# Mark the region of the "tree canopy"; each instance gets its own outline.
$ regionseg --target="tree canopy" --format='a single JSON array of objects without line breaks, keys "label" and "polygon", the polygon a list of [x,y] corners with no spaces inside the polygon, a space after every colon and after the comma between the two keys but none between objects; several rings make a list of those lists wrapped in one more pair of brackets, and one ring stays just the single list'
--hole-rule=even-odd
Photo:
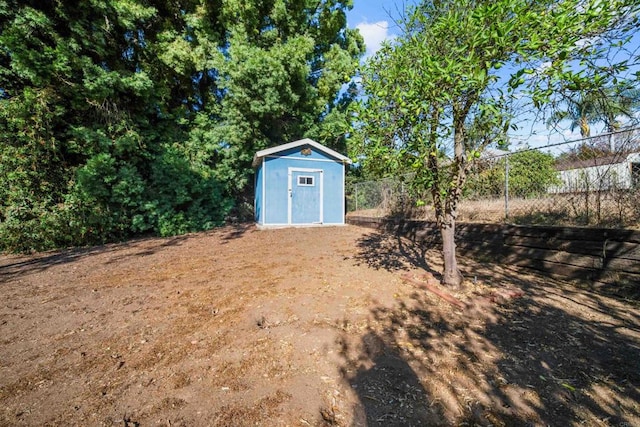
[{"label": "tree canopy", "polygon": [[458,204],[472,163],[488,145],[508,145],[508,132],[512,123],[512,102],[525,96],[534,107],[550,105],[554,96],[565,91],[595,89],[612,82],[630,65],[624,61],[604,61],[615,42],[622,46],[637,24],[638,1],[623,0],[610,2],[575,0],[548,1],[518,0],[490,0],[435,1],[424,1],[409,9],[403,21],[403,34],[380,51],[362,70],[362,84],[365,94],[356,111],[351,149],[353,154],[361,157],[364,167],[386,174],[413,171],[412,185],[420,190],[428,190],[443,239],[444,272],[443,283],[458,287],[462,279],[457,267],[454,238]]},{"label": "tree canopy", "polygon": [[341,88],[353,74],[365,47],[359,33],[346,27],[345,11],[351,7],[351,0],[272,0],[161,1],[150,3],[137,0],[67,1],[46,2],[9,0],[0,3],[0,250],[35,250],[108,241],[143,233],[166,235],[206,229],[243,214],[251,188],[251,159],[256,150],[308,136],[341,150],[345,143],[347,108],[352,99],[351,91],[341,94]]},{"label": "tree canopy", "polygon": [[510,195],[521,198],[539,197],[546,194],[550,187],[560,183],[557,169],[555,168],[556,160],[553,155],[534,149],[525,149],[511,154],[498,157],[492,157],[476,162],[474,171],[469,178],[464,192],[483,197],[502,197],[505,193],[507,178],[506,174],[508,169],[508,191]]}]

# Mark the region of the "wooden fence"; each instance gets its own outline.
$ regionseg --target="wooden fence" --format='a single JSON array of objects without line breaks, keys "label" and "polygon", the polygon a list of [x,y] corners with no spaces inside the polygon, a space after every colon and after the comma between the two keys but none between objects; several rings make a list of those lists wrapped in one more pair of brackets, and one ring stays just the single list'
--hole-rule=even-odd
[{"label": "wooden fence", "polygon": [[[584,228],[572,227],[523,226],[496,224],[458,223],[456,227],[456,242],[459,255],[472,256],[483,261],[514,265],[538,271],[555,278],[577,280],[614,293],[640,299],[640,231],[634,230]],[[441,238],[435,224],[431,222],[393,218],[375,218],[352,216],[347,218],[347,223],[378,229],[387,232],[402,235],[418,243],[426,245],[437,245],[441,243]]]}]

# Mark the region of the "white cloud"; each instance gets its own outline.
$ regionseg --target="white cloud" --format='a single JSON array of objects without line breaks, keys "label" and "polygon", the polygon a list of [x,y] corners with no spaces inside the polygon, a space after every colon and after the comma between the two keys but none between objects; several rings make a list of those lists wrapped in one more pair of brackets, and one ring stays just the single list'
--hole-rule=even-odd
[{"label": "white cloud", "polygon": [[357,25],[356,27],[360,32],[364,39],[367,49],[366,56],[370,56],[379,50],[383,41],[394,39],[393,35],[389,33],[389,21],[377,21],[379,22],[371,23],[363,22]]}]

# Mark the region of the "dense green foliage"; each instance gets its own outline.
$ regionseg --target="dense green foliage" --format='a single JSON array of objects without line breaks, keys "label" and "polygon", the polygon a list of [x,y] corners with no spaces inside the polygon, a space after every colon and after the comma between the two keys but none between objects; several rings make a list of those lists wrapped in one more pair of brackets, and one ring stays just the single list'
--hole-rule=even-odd
[{"label": "dense green foliage", "polygon": [[366,94],[356,112],[358,120],[354,127],[351,154],[362,156],[364,167],[382,174],[395,174],[409,170],[413,172],[413,186],[431,193],[437,221],[443,235],[444,282],[453,286],[461,284],[455,256],[454,230],[458,204],[473,162],[488,145],[507,145],[512,115],[511,104],[528,100],[535,108],[551,104],[555,96],[574,91],[593,91],[615,83],[630,66],[628,59],[610,54],[612,48],[622,46],[637,29],[639,0],[617,0],[606,2],[598,0],[469,0],[446,1],[425,0],[407,12],[404,21],[404,34],[381,50],[363,69],[362,81]]},{"label": "dense green foliage", "polygon": [[547,193],[550,187],[560,183],[558,172],[555,167],[556,161],[553,155],[536,150],[524,150],[502,157],[476,162],[474,173],[470,174],[465,190],[465,195],[472,197],[498,197],[503,196],[506,190],[506,185],[507,161],[508,163],[508,190],[511,197],[519,197],[523,198],[538,197]]},{"label": "dense green foliage", "polygon": [[139,0],[74,1],[62,0],[57,2],[0,0],[0,250],[25,251],[122,239],[140,233],[167,235],[210,228],[241,213],[252,188],[250,161],[256,150],[309,136],[334,148],[343,149],[349,93],[339,97],[341,87],[353,74],[364,48],[360,34],[346,28],[345,12],[351,1],[329,0],[273,0],[161,1],[151,3]]}]

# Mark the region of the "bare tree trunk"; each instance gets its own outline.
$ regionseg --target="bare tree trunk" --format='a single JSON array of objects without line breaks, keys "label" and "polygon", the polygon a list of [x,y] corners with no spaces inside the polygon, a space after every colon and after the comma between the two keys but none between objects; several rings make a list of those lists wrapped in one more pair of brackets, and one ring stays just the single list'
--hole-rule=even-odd
[{"label": "bare tree trunk", "polygon": [[464,102],[454,105],[453,121],[454,127],[454,158],[450,175],[449,188],[444,201],[444,206],[440,208],[440,215],[438,215],[438,225],[441,231],[443,246],[443,253],[444,269],[442,283],[448,287],[456,289],[461,287],[463,277],[458,268],[456,255],[455,232],[455,224],[457,216],[457,206],[462,196],[462,190],[466,177],[468,164],[466,156],[464,143],[465,139],[465,121],[475,97],[470,96]]},{"label": "bare tree trunk", "polygon": [[456,255],[455,232],[455,221],[448,213],[446,220],[442,223],[440,227],[443,245],[443,255],[444,267],[442,283],[452,288],[460,288],[462,281],[462,276],[458,268]]}]

